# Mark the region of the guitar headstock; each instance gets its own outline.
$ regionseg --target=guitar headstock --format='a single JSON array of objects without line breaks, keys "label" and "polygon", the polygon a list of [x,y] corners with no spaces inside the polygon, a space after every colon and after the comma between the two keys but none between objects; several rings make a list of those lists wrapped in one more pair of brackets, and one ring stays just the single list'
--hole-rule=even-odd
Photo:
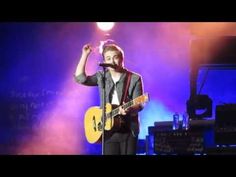
[{"label": "guitar headstock", "polygon": [[134,104],[141,104],[145,103],[149,101],[149,94],[147,93],[144,94],[134,99]]}]

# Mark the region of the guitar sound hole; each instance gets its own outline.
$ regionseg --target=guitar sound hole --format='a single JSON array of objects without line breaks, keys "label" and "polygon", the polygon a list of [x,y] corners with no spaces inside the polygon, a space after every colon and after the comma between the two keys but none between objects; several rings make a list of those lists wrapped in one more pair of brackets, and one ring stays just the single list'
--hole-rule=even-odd
[{"label": "guitar sound hole", "polygon": [[96,123],[95,116],[93,116],[93,125],[94,127],[93,126],[95,132],[97,130],[96,127]]}]

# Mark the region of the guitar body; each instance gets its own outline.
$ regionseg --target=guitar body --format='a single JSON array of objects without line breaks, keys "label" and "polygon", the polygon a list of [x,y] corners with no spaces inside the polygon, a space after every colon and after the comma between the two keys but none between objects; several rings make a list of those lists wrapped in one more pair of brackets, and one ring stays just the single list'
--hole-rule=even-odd
[{"label": "guitar body", "polygon": [[[103,110],[96,106],[88,109],[85,114],[84,123],[85,131],[85,135],[89,143],[94,144],[92,143],[97,143],[101,142],[102,134],[102,114]],[[114,131],[118,130],[124,125],[125,121],[123,116],[119,115],[118,114],[118,106],[107,103],[106,106],[106,112],[105,127],[105,131]],[[134,105],[146,102],[148,99],[148,95],[143,95],[133,100],[134,104]]]},{"label": "guitar body", "polygon": [[[95,106],[88,109],[85,115],[84,124],[85,130],[85,134],[89,143],[97,143],[101,142],[102,128],[102,109],[98,108],[100,107]],[[123,117],[119,115],[116,116],[105,120],[105,129],[106,131],[115,130],[119,130],[122,125],[124,122]],[[116,105],[112,105],[108,103],[106,105],[106,113],[110,113],[114,108],[119,107]]]},{"label": "guitar body", "polygon": [[[98,108],[100,107],[95,106],[88,109],[85,115],[84,121],[85,133],[87,139],[89,143],[97,143],[101,141],[102,129],[102,109]],[[105,126],[105,130],[111,130],[112,127],[114,122],[113,123],[112,119],[108,119],[110,120],[107,120]],[[106,105],[106,113],[107,113],[111,112],[112,108],[112,105],[108,103]]]}]

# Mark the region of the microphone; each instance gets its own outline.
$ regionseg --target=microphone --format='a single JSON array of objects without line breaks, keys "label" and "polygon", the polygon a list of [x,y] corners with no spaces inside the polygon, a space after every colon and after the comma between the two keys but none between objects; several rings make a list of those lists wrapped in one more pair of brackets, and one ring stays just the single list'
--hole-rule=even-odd
[{"label": "microphone", "polygon": [[107,63],[99,63],[99,66],[106,67],[110,67],[114,69],[118,68],[117,67],[117,65],[115,65]]}]

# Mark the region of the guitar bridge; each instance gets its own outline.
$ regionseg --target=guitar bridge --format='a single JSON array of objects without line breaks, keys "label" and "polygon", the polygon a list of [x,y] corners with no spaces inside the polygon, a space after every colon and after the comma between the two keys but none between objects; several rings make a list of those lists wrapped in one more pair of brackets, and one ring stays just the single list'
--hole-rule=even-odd
[{"label": "guitar bridge", "polygon": [[98,131],[102,131],[102,123],[100,121],[98,124]]}]

